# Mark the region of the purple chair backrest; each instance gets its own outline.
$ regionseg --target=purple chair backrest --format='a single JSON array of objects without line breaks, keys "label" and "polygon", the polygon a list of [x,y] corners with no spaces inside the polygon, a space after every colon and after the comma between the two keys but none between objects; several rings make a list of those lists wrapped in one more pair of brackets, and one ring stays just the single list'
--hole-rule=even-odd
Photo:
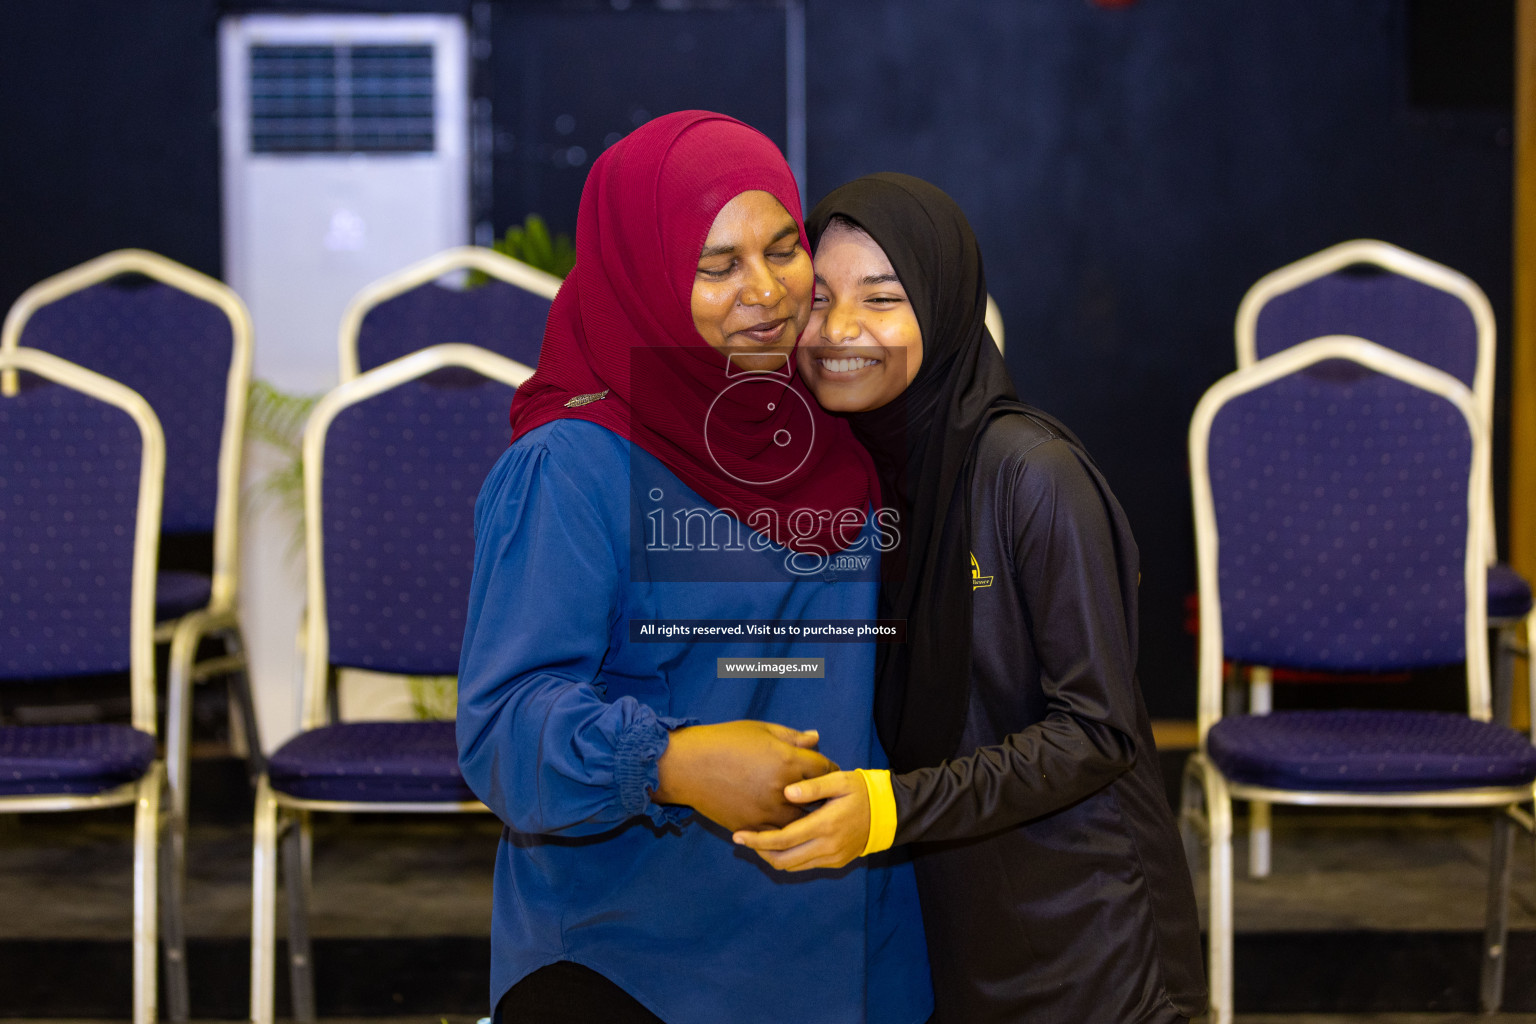
[{"label": "purple chair backrest", "polygon": [[1479,353],[1478,327],[1470,309],[1461,297],[1386,269],[1366,264],[1329,273],[1269,299],[1258,312],[1254,333],[1255,355],[1261,359],[1311,338],[1339,334],[1362,337],[1436,367],[1474,389]]},{"label": "purple chair backrest", "polygon": [[0,678],[23,679],[123,672],[130,669],[132,575],[143,440],[137,423],[122,409],[70,389],[23,373],[18,395],[0,398]]},{"label": "purple chair backrest", "polygon": [[322,481],[323,552],[330,664],[404,674],[450,675],[457,674],[474,552],[474,505],[485,476],[507,446],[510,433],[506,414],[515,389],[462,368],[448,368],[369,397],[340,411],[326,432]]},{"label": "purple chair backrest", "polygon": [[356,346],[359,373],[418,350],[440,343],[465,343],[484,348],[531,367],[536,365],[552,300],[492,277],[477,287],[460,290],[428,282],[379,303],[368,311],[359,325]]},{"label": "purple chair backrest", "polygon": [[166,441],[166,467],[162,528],[165,533],[209,533],[214,529],[219,466],[233,338],[229,318],[218,306],[164,283],[134,276],[111,279],[69,294],[35,309],[22,331],[20,345],[48,351],[118,381],[143,395],[160,418]]},{"label": "purple chair backrest", "polygon": [[1218,537],[1221,620],[1225,656],[1243,662],[1334,671],[1383,671],[1455,663],[1465,658],[1465,561],[1472,440],[1466,420],[1453,403],[1394,378],[1361,368],[1357,374],[1295,373],[1229,399],[1215,414],[1209,437],[1209,463]]}]

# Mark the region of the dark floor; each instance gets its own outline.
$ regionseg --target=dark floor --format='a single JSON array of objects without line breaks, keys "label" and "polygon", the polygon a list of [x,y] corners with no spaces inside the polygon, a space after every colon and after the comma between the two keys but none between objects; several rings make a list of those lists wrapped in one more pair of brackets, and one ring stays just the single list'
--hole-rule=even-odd
[{"label": "dark floor", "polygon": [[[1503,1013],[1488,1015],[1462,1013],[1456,1014],[1421,1013],[1397,1014],[1279,1014],[1241,1014],[1237,1014],[1237,1024],[1536,1024],[1536,1014]],[[401,1024],[406,1021],[419,1020],[424,1024],[474,1024],[475,1018],[451,1015],[399,1015],[384,1017],[321,1017],[316,1024]],[[0,1018],[7,1024],[118,1024],[115,1018]],[[214,1024],[210,1021],[196,1020],[191,1024]]]},{"label": "dark floor", "polygon": [[[1474,1017],[1489,835],[1486,815],[1459,813],[1364,814],[1278,809],[1275,816],[1274,873],[1267,881],[1237,881],[1237,1003],[1242,1024],[1365,1021],[1423,1024],[1470,1020],[1536,1024],[1536,860],[1529,835],[1518,838],[1506,1007],[1514,1013]],[[316,822],[313,917],[319,1009],[327,1024],[366,1019],[470,1024],[485,1011],[491,866],[500,826],[488,816],[409,818],[320,816]],[[105,1020],[127,1018],[131,874],[130,823],[122,812],[0,818],[0,1019]],[[194,787],[193,825],[189,839],[186,913],[194,1016],[202,1020],[243,1020],[247,998],[250,864],[249,803],[236,765],[208,761]],[[279,975],[278,1012],[287,1013],[286,986]],[[1238,864],[1245,864],[1246,841],[1239,840]]]}]

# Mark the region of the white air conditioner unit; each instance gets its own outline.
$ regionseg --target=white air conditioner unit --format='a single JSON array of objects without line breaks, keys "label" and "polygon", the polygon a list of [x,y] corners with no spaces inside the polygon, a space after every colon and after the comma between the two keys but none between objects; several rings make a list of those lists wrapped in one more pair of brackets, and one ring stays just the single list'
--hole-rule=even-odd
[{"label": "white air conditioner unit", "polygon": [[[225,277],[250,306],[255,332],[253,375],[289,394],[308,395],[326,391],[339,380],[337,335],[347,302],[364,285],[435,253],[469,241],[468,68],[465,24],[458,17],[430,15],[254,15],[225,17],[220,32]],[[264,743],[270,751],[298,730],[301,665],[295,646],[304,598],[301,559],[287,558],[301,527],[279,501],[255,500],[242,520],[240,603],[252,685]],[[246,451],[246,493],[261,498],[273,473],[293,472],[276,449],[253,442]]]},{"label": "white air conditioner unit", "polygon": [[220,37],[225,277],[250,306],[256,333],[254,375],[291,391],[320,391],[337,381],[336,331],[349,298],[365,284],[436,252],[469,241],[468,69],[465,23],[458,17],[434,15],[255,15],[224,18]]}]

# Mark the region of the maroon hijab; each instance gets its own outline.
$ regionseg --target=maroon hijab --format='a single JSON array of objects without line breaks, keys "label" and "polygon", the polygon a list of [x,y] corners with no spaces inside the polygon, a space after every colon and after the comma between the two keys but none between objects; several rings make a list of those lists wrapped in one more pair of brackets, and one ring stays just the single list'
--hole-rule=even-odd
[{"label": "maroon hijab", "polygon": [[799,225],[802,219],[796,184],[779,150],[763,134],[727,116],[701,111],[684,111],[656,118],[613,145],[594,162],[584,187],[577,221],[576,264],[553,302],[536,373],[518,389],[511,408],[513,439],[556,418],[576,418],[598,423],[651,453],[699,495],[776,542],[796,550],[828,554],[848,546],[858,535],[867,507],[880,496],[872,464],[845,422],[823,412],[800,380],[791,358],[782,374],[744,374],[702,339],[692,321],[691,298],[698,258],[717,213],[744,191],[759,190],[773,194]]}]

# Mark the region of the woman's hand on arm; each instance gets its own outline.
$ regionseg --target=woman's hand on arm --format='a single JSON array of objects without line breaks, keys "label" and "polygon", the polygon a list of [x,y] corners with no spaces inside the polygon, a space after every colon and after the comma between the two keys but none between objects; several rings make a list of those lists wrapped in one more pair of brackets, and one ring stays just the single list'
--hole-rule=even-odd
[{"label": "woman's hand on arm", "polygon": [[792,784],[786,791],[785,797],[799,805],[826,801],[817,809],[775,831],[738,831],[732,836],[735,842],[754,850],[773,868],[788,871],[842,867],[861,855],[866,847],[870,830],[871,816],[868,788],[858,772],[840,771]]},{"label": "woman's hand on arm", "polygon": [[657,762],[658,784],[651,797],[656,804],[683,804],[730,830],[766,828],[788,824],[806,812],[784,796],[787,785],[838,770],[838,766],[814,749],[819,738],[814,731],[804,732],[771,722],[741,720],[673,729],[666,749]]}]

